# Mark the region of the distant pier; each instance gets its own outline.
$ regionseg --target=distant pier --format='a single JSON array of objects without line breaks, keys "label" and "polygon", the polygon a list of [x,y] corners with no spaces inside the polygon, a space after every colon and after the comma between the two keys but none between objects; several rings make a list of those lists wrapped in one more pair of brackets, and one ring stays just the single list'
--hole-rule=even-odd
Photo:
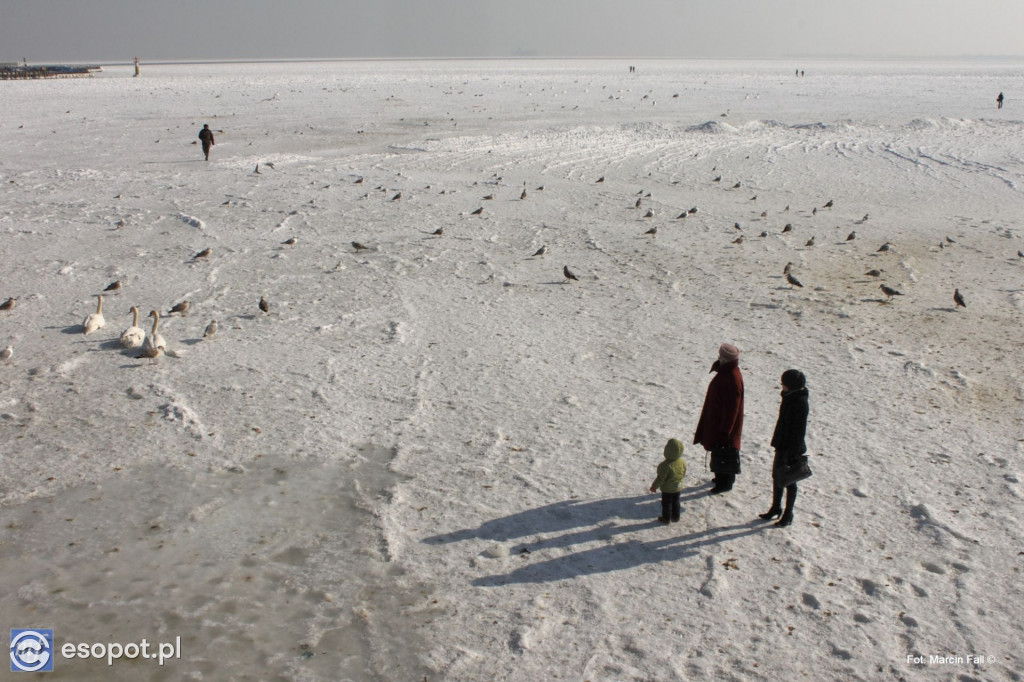
[{"label": "distant pier", "polygon": [[101,66],[91,65],[29,65],[13,63],[0,64],[0,80],[56,78],[72,78],[91,77],[92,73],[101,70]]}]

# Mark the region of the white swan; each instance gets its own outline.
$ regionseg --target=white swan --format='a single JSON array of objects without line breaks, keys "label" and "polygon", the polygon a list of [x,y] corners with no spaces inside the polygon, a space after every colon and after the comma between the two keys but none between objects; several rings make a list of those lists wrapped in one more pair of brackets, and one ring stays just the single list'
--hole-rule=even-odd
[{"label": "white swan", "polygon": [[[152,351],[158,349],[166,351],[166,343],[163,337],[159,334],[158,329],[160,319],[158,311],[152,309],[148,317],[154,317],[153,327],[149,335],[145,339],[143,346],[145,351]],[[156,357],[152,356],[147,355],[147,357]]]},{"label": "white swan", "polygon": [[82,325],[84,334],[87,335],[105,326],[105,320],[102,312],[103,296],[98,294],[98,304],[96,313],[89,314],[83,321]]},{"label": "white swan", "polygon": [[125,348],[137,348],[142,345],[146,337],[145,331],[138,326],[139,316],[139,310],[137,306],[132,306],[130,311],[133,316],[133,321],[132,325],[123,331],[120,338],[121,345]]}]

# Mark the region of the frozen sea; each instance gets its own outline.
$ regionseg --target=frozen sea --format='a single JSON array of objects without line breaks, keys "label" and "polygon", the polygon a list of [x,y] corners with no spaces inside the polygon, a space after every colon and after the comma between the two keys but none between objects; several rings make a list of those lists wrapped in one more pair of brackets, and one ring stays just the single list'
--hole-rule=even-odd
[{"label": "frozen sea", "polygon": [[[0,301],[16,300],[0,317],[0,428],[0,621],[11,628],[53,628],[54,680],[928,680],[1021,680],[1024,409],[1024,63],[532,60],[196,64],[109,66],[90,79],[0,82]],[[690,444],[717,348],[724,340],[738,345],[747,389],[742,472],[732,493],[711,498],[704,451]],[[794,366],[809,376],[811,479],[801,484],[793,526],[779,529],[756,518],[770,505],[771,433],[778,410],[779,374]],[[687,443],[683,521],[662,527],[658,496],[647,493],[666,438]],[[136,642],[180,642],[173,660],[66,658],[61,645]],[[150,360],[118,343],[132,308],[159,313],[168,353]],[[103,299],[104,328],[84,336],[83,321],[113,282]],[[207,163],[195,136],[207,122],[217,138]],[[803,286],[786,283],[787,263]]]}]

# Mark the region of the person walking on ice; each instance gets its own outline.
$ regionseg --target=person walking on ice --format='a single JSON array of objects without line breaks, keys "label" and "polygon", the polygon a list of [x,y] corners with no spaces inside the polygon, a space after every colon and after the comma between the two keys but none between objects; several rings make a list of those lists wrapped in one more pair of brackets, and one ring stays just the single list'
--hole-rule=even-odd
[{"label": "person walking on ice", "polygon": [[1001,91],[996,98],[997,105],[997,109],[1001,109],[1003,106],[1004,99],[1004,95]]},{"label": "person walking on ice", "polygon": [[205,160],[209,161],[210,148],[215,145],[214,136],[212,130],[210,130],[208,124],[204,124],[203,129],[200,131],[198,136],[201,142]]},{"label": "person walking on ice", "polygon": [[684,449],[682,442],[677,439],[670,439],[664,447],[663,455],[664,459],[657,467],[657,476],[650,488],[650,493],[656,493],[660,487],[662,494],[662,513],[658,520],[662,523],[679,522],[681,513],[680,502],[680,495],[682,488],[682,483],[686,473],[686,463],[682,456]]}]

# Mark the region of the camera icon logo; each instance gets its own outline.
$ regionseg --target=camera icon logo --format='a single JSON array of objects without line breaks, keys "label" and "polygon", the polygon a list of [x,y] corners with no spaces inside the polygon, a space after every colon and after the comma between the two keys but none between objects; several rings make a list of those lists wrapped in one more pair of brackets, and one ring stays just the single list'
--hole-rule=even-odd
[{"label": "camera icon logo", "polygon": [[12,629],[10,648],[11,672],[48,672],[53,671],[53,629]]}]

